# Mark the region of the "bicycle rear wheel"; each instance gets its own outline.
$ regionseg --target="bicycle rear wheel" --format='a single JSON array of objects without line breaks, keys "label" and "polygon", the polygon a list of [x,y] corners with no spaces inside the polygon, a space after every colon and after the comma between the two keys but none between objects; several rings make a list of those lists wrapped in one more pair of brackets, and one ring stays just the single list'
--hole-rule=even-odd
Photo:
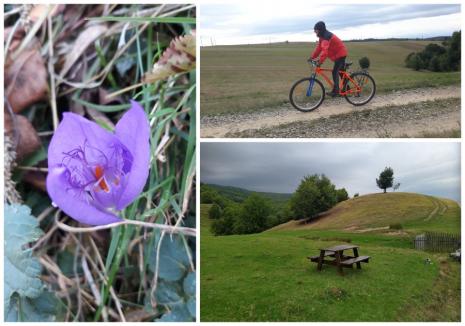
[{"label": "bicycle rear wheel", "polygon": [[293,107],[300,111],[305,112],[309,112],[314,110],[320,106],[324,99],[325,95],[325,90],[323,84],[319,80],[312,78],[304,78],[294,83],[294,84],[291,88],[289,96],[290,101]]},{"label": "bicycle rear wheel", "polygon": [[[374,96],[376,91],[376,85],[374,79],[368,74],[364,72],[356,72],[350,75],[353,81],[346,79],[344,86],[344,91],[348,93],[344,96],[346,100],[353,105],[358,106],[364,105],[368,103]],[[360,90],[357,89],[359,85]]]}]

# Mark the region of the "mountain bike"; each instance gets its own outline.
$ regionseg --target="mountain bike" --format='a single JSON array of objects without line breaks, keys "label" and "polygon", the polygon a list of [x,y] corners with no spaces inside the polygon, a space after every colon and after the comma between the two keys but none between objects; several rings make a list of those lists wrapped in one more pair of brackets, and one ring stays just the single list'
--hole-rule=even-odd
[{"label": "mountain bike", "polygon": [[[325,88],[323,84],[317,77],[317,75],[322,77],[331,88],[333,88],[332,75],[330,79],[324,72],[332,72],[332,69],[327,69],[321,68],[318,62],[311,59],[307,61],[314,69],[310,76],[299,80],[293,84],[290,91],[289,98],[293,107],[302,112],[309,112],[314,110],[322,104],[325,98]],[[367,104],[374,96],[376,91],[376,85],[374,79],[369,74],[367,70],[356,71],[352,73],[346,70],[353,64],[348,62],[339,73],[340,79],[339,95],[345,98],[351,104],[355,106],[359,106]]]}]

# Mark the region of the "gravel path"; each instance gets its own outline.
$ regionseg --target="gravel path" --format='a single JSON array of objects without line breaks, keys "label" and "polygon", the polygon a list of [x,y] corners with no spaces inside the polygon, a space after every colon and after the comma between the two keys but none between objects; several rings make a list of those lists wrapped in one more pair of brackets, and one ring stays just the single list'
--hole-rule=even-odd
[{"label": "gravel path", "polygon": [[[248,134],[248,137],[264,137],[262,132],[254,136],[254,131],[273,128],[283,125],[300,122],[308,122],[346,113],[358,114],[367,110],[378,110],[387,106],[404,107],[409,106],[426,101],[433,101],[460,97],[460,86],[447,86],[449,87],[426,88],[392,92],[382,95],[378,95],[368,104],[362,107],[354,107],[341,98],[335,99],[326,99],[322,106],[313,112],[305,113],[300,112],[294,109],[289,106],[276,109],[262,110],[254,112],[211,116],[205,116],[201,118],[201,137],[231,137],[235,135]],[[311,136],[303,136],[298,128],[295,134],[289,134],[283,137],[330,137],[317,134]],[[346,128],[340,128],[341,135],[336,137],[359,137],[358,135],[348,136]],[[444,122],[440,125],[433,121],[429,122],[438,129],[444,127]],[[382,133],[379,135],[372,135],[369,137],[383,137]],[[420,117],[410,117],[417,120]],[[431,131],[429,127],[425,132]],[[404,134],[409,135],[408,130]],[[417,113],[421,115],[417,108]],[[455,119],[455,116],[450,118]]]},{"label": "gravel path", "polygon": [[440,135],[444,132],[460,129],[460,98],[454,98],[441,100],[420,102],[398,106],[390,106],[374,110],[370,109],[332,116],[309,121],[294,122],[266,128],[245,130],[240,132],[231,132],[224,136],[236,138],[242,137],[253,138],[253,137],[266,138],[336,138],[340,137],[349,138],[398,137],[427,137],[431,134]]}]

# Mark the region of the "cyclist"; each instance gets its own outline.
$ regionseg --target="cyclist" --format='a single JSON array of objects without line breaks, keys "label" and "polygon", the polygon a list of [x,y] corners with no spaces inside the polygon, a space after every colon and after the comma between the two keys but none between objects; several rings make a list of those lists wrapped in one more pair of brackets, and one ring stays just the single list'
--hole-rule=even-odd
[{"label": "cyclist", "polygon": [[345,65],[345,61],[347,54],[347,50],[343,42],[335,35],[327,30],[324,21],[318,21],[314,27],[314,31],[319,39],[318,45],[312,54],[310,59],[314,59],[320,56],[319,61],[320,66],[325,60],[328,56],[334,63],[334,65],[332,73],[334,85],[333,90],[328,94],[333,97],[338,96],[339,92],[339,71],[343,69]]}]

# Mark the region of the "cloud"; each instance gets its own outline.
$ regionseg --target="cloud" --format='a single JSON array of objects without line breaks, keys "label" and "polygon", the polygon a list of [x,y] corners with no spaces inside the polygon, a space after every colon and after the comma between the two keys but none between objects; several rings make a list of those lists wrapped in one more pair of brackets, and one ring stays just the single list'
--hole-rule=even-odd
[{"label": "cloud", "polygon": [[460,145],[456,143],[428,143],[424,142],[412,143],[364,143],[354,142],[332,143],[241,143],[201,143],[201,182],[235,186],[257,191],[290,193],[295,190],[303,177],[310,174],[326,174],[338,188],[345,187],[351,195],[355,193],[365,194],[381,191],[377,188],[375,180],[386,166],[393,167],[395,180],[401,183],[400,190],[441,196],[460,201]]},{"label": "cloud", "polygon": [[325,5],[310,5],[306,2],[289,6],[266,6],[252,1],[248,3],[232,4],[200,5],[201,14],[199,20],[201,31],[201,37],[205,44],[214,39],[219,44],[261,43],[272,41],[309,41],[313,36],[313,25],[320,20],[325,21],[328,29],[337,33],[344,39],[357,39],[361,34],[364,38],[371,37],[377,38],[392,37],[425,37],[451,34],[455,30],[459,30],[461,25],[460,4],[423,4],[391,5],[337,5],[333,4]]}]

